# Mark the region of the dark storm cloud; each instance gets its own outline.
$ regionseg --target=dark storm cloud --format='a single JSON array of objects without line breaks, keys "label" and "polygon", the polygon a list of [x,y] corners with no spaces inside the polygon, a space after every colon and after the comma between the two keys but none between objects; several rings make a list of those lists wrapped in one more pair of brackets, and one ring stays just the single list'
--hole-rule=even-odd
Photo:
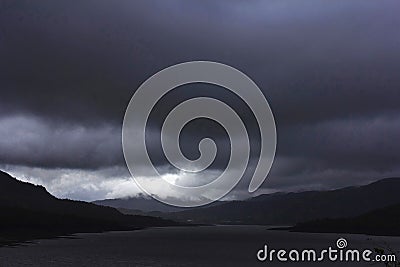
[{"label": "dark storm cloud", "polygon": [[[334,186],[326,177],[341,177],[382,176],[392,172],[399,161],[399,148],[394,144],[399,132],[400,100],[400,33],[399,2],[395,0],[377,1],[354,0],[350,1],[198,1],[142,1],[39,1],[1,1],[0,6],[0,112],[1,126],[0,159],[1,163],[52,168],[57,167],[93,169],[124,164],[120,143],[121,125],[127,103],[137,87],[151,75],[165,67],[181,62],[193,60],[211,60],[229,64],[245,72],[262,88],[270,103],[276,118],[278,130],[278,156],[271,177],[288,177],[280,184],[322,183]],[[200,122],[196,127],[188,128],[182,145],[189,156],[196,156],[197,140],[205,135]],[[222,140],[224,135],[219,128],[206,132]],[[165,100],[172,106],[180,101],[178,96]],[[200,94],[214,91],[210,89],[188,89]],[[227,100],[232,98],[218,91],[215,96]],[[163,120],[162,112],[155,112],[155,120]],[[226,162],[220,160],[214,168],[221,168]],[[164,165],[165,160],[156,157],[156,163]],[[226,150],[226,143],[221,142],[221,150]],[[252,144],[257,146],[258,140],[254,137]],[[246,121],[252,117],[245,112]],[[191,94],[182,92],[181,98]],[[24,131],[13,134],[18,128]]]},{"label": "dark storm cloud", "polygon": [[280,1],[246,3],[242,1],[216,4],[209,2],[198,4],[175,1],[167,3],[160,1],[120,1],[116,3],[105,1],[88,1],[72,4],[67,1],[44,1],[40,3],[5,1],[1,13],[1,52],[2,106],[12,109],[82,121],[86,119],[112,120],[115,124],[120,124],[125,107],[134,90],[150,75],[164,67],[187,60],[206,59],[229,63],[250,75],[265,91],[278,115],[282,116],[281,123],[314,119],[325,119],[351,113],[360,114],[387,109],[399,109],[393,95],[397,93],[399,81],[397,73],[400,59],[398,51],[400,36],[398,32],[399,19],[395,11],[399,6],[398,1],[341,1],[329,3],[314,0],[304,4],[288,1],[284,4]]},{"label": "dark storm cloud", "polygon": [[400,134],[400,116],[378,116],[366,119],[361,119],[354,121],[342,120],[338,120],[320,123],[312,126],[306,125],[302,127],[293,127],[288,132],[296,131],[296,133],[283,138],[287,139],[287,146],[282,147],[287,151],[281,151],[285,154],[289,154],[295,157],[307,157],[312,159],[316,162],[321,159],[326,160],[332,167],[345,168],[360,171],[367,168],[377,171],[390,170],[399,166],[400,158],[400,144],[396,141]]}]

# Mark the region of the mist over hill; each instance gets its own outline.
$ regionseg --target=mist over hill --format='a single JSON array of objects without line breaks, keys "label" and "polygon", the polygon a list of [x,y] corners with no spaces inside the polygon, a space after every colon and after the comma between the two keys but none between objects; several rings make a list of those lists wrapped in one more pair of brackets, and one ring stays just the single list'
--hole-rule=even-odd
[{"label": "mist over hill", "polygon": [[148,214],[184,222],[189,222],[215,224],[250,224],[273,225],[292,225],[307,221],[328,218],[341,218],[358,216],[371,211],[400,203],[400,178],[387,178],[364,186],[350,187],[335,190],[325,191],[285,192],[262,195],[242,201],[217,202],[201,208],[179,210],[153,200],[136,198],[99,201],[95,203],[114,207],[127,214]]}]

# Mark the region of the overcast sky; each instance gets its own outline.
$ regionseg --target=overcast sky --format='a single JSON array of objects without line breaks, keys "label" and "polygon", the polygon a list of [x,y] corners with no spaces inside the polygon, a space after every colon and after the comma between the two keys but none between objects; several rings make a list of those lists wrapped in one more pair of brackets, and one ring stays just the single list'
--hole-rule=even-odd
[{"label": "overcast sky", "polygon": [[[275,116],[278,134],[277,155],[272,169],[260,192],[334,188],[362,184],[382,178],[400,175],[400,21],[398,0],[349,0],[327,1],[317,0],[295,1],[281,0],[259,1],[230,0],[212,1],[147,1],[44,1],[0,1],[0,168],[21,179],[44,185],[56,196],[87,200],[131,196],[140,192],[131,180],[123,158],[121,142],[122,121],[127,104],[138,86],[151,75],[164,68],[177,63],[195,60],[209,60],[228,64],[244,72],[256,82],[267,98]],[[242,112],[249,129],[254,129],[254,119],[244,104],[221,88],[201,85],[180,87],[158,104],[153,116],[152,153],[154,161],[168,179],[184,179],[187,175],[171,170],[161,152],[157,131],[165,113],[184,99],[204,95],[220,98]],[[201,174],[206,180],[217,175],[223,168],[229,155],[225,132],[218,125],[202,120],[187,126],[183,134],[182,149],[190,157],[196,157],[198,141],[208,134],[216,138],[220,154],[212,168]],[[250,170],[230,198],[247,197]],[[250,133],[253,159],[257,157],[257,131]]]}]

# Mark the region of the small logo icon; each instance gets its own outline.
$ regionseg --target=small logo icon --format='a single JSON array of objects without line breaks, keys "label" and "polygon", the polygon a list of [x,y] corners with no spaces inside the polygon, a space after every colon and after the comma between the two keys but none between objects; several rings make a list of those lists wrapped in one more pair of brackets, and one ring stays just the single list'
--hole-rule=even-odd
[{"label": "small logo icon", "polygon": [[343,238],[339,238],[336,243],[337,247],[340,249],[346,248],[348,244],[347,245],[347,240]]}]

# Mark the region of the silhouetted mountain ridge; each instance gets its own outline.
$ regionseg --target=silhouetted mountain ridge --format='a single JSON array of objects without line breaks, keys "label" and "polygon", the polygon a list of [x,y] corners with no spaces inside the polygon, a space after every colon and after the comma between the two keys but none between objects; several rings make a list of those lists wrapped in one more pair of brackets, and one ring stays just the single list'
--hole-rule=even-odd
[{"label": "silhouetted mountain ridge", "polygon": [[296,223],[325,218],[335,218],[348,217],[360,215],[373,210],[400,203],[400,178],[387,178],[367,185],[350,187],[327,191],[310,191],[294,193],[277,193],[258,196],[254,198],[242,201],[234,201],[215,206],[170,213],[162,215],[166,218],[177,220],[185,221],[189,220],[198,223],[235,224],[295,225]]},{"label": "silhouetted mountain ridge", "polygon": [[326,219],[316,220],[298,224],[295,226],[289,229],[293,231],[305,232],[344,233],[370,234],[373,235],[381,235],[400,236],[400,204],[393,205],[383,208],[377,209],[367,213],[357,216],[348,218]]},{"label": "silhouetted mountain ridge", "polygon": [[17,180],[6,173],[0,171],[0,212],[1,216],[0,225],[0,237],[7,239],[23,239],[73,233],[78,232],[96,232],[114,230],[131,230],[151,226],[159,226],[178,225],[175,222],[158,218],[143,216],[124,215],[114,208],[100,206],[90,203],[57,198],[48,193],[44,187],[35,185]]}]

